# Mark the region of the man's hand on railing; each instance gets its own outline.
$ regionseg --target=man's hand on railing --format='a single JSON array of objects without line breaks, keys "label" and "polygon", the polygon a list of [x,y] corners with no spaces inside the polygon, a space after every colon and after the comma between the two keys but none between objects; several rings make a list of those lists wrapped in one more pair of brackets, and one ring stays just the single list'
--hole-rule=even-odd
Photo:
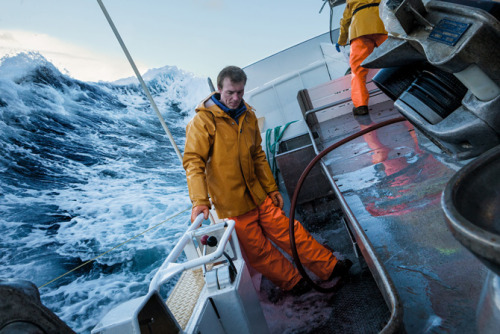
[{"label": "man's hand on railing", "polygon": [[197,216],[201,213],[205,214],[204,215],[204,220],[208,219],[209,215],[209,207],[205,205],[199,205],[192,208],[191,221],[191,223],[193,223]]}]

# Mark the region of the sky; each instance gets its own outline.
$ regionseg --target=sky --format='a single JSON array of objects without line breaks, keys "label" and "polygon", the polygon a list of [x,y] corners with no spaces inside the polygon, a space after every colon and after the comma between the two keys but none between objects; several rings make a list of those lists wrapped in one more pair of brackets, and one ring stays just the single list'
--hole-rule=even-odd
[{"label": "sky", "polygon": [[[106,7],[140,72],[170,65],[202,77],[210,77],[215,81],[218,72],[226,65],[246,66],[291,46],[329,31],[330,10],[328,5],[319,13],[324,0],[112,0],[102,0]],[[135,75],[96,0],[0,0],[0,58],[23,51],[35,51],[40,53],[65,73],[82,81],[111,81]]]}]

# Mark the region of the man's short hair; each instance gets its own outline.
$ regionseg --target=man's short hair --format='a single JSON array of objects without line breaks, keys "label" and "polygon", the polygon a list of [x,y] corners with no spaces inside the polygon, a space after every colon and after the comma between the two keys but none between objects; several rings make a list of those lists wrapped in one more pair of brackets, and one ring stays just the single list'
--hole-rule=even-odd
[{"label": "man's short hair", "polygon": [[222,88],[224,79],[228,77],[232,83],[238,83],[242,82],[246,85],[247,77],[244,71],[240,68],[236,66],[227,66],[221,70],[217,78],[217,82],[218,88]]}]

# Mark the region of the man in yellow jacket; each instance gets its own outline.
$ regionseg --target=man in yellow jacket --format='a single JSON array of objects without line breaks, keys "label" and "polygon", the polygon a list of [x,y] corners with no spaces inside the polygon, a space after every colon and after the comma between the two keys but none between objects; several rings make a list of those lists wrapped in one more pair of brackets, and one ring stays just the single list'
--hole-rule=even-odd
[{"label": "man in yellow jacket", "polygon": [[[273,245],[271,241],[291,255],[288,230],[289,220],[282,209],[283,201],[261,146],[261,137],[255,112],[243,99],[246,75],[242,69],[234,66],[228,66],[219,73],[217,80],[218,92],[213,93],[200,103],[193,118],[186,127],[186,139],[183,164],[186,171],[189,194],[193,204],[191,222],[202,212],[207,220],[210,206],[209,193],[219,217],[234,219],[236,223],[235,228],[242,248],[252,266],[279,287],[296,295],[308,291],[310,287],[290,261]],[[347,260],[337,260],[333,254],[313,238],[298,221],[295,221],[295,232],[297,249],[305,266],[323,280],[346,274],[353,262]]]},{"label": "man in yellow jacket", "polygon": [[350,64],[352,76],[351,79],[351,95],[354,107],[353,111],[355,115],[363,115],[368,113],[368,106],[369,94],[366,85],[366,77],[369,70],[362,67],[361,64],[375,48],[381,45],[387,38],[387,33],[381,20],[379,14],[379,6],[380,0],[347,0],[345,9],[340,24],[340,29],[338,42],[335,48],[340,52],[339,44],[343,46],[350,42]]}]

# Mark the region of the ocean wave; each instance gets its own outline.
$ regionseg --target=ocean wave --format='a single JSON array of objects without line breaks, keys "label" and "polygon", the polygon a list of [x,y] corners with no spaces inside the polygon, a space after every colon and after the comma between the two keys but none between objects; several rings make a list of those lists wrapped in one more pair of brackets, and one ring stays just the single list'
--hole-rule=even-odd
[{"label": "ocean wave", "polygon": [[[126,245],[103,256],[41,289],[42,301],[79,333],[89,332],[106,310],[123,301],[146,293],[151,274],[172,248],[186,226],[189,216],[189,211],[161,225],[166,218],[190,206],[183,168],[139,85],[131,81],[88,83],[68,77],[39,54],[29,52],[0,60],[0,199],[0,262],[4,278],[27,279],[39,286],[130,239]],[[150,71],[144,76],[156,102],[179,146],[183,147],[187,120],[193,115],[195,105],[209,92],[205,79],[196,77],[175,67],[168,66]],[[154,225],[159,226],[146,234],[133,238]]]}]

